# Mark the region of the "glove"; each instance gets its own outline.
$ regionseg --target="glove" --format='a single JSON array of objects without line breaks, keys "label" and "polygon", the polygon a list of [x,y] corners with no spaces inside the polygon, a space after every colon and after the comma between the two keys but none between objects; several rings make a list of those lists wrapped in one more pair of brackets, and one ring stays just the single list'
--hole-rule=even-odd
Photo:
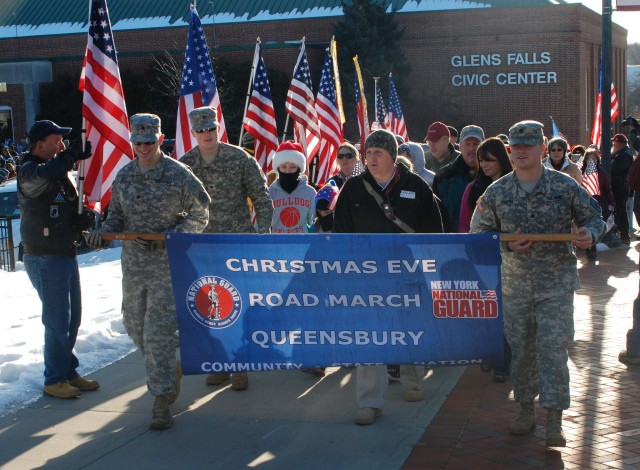
[{"label": "glove", "polygon": [[84,151],[82,148],[82,140],[76,140],[70,143],[68,148],[63,151],[62,154],[70,158],[72,163],[74,163],[80,160],[86,160],[92,156],[91,147],[91,141],[86,141]]},{"label": "glove", "polygon": [[87,245],[98,248],[104,247],[108,245],[109,241],[103,239],[100,233],[95,229],[93,229],[88,232],[83,232]]},{"label": "glove", "polygon": [[73,225],[74,231],[81,232],[89,229],[94,226],[95,220],[95,213],[91,210],[85,207],[83,210],[82,214],[77,214],[74,216]]}]

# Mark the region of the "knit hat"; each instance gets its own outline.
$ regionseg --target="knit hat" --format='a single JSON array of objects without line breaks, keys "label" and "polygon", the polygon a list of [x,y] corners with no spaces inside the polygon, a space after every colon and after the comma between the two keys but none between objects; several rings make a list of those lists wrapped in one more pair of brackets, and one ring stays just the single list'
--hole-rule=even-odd
[{"label": "knit hat", "polygon": [[291,141],[284,141],[277,148],[272,164],[276,170],[281,164],[289,162],[297,165],[300,170],[300,174],[304,174],[306,171],[306,159],[304,155],[302,146],[298,143]]},{"label": "knit hat", "polygon": [[384,149],[389,153],[395,162],[398,152],[398,146],[395,135],[387,130],[381,129],[370,133],[365,142],[365,153],[367,149],[372,147]]},{"label": "knit hat", "polygon": [[338,194],[338,189],[335,184],[332,180],[323,186],[317,193],[315,199],[316,206],[317,208],[320,201],[326,201],[326,208],[333,210],[334,201]]}]

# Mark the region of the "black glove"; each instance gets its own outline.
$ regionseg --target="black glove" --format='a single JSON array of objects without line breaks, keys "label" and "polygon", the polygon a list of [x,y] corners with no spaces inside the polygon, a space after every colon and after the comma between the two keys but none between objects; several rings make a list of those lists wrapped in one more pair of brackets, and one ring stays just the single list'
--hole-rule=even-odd
[{"label": "black glove", "polygon": [[71,162],[74,163],[80,160],[84,160],[89,158],[92,156],[91,147],[91,141],[86,141],[84,151],[82,148],[82,140],[76,140],[71,142],[68,148],[63,151],[62,154],[71,159]]},{"label": "black glove", "polygon": [[75,232],[81,232],[89,229],[94,226],[96,217],[93,211],[85,207],[83,210],[82,214],[75,214],[73,221],[73,227]]},{"label": "black glove", "polygon": [[92,246],[97,248],[101,248],[106,246],[109,244],[109,240],[104,240],[101,235],[96,229],[93,229],[88,232],[84,232],[83,234],[87,243],[87,245]]}]

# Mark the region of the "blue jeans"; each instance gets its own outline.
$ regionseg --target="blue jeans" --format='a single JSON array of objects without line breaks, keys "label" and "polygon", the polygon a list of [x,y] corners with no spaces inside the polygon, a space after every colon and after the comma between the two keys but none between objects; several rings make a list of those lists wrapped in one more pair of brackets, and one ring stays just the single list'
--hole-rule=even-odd
[{"label": "blue jeans", "polygon": [[37,291],[42,303],[42,322],[45,328],[44,356],[45,372],[44,370],[45,386],[72,379],[78,375],[76,371],[79,361],[73,352],[81,319],[81,300],[80,281],[76,256],[38,255],[25,254],[24,263],[26,271],[32,284]]}]

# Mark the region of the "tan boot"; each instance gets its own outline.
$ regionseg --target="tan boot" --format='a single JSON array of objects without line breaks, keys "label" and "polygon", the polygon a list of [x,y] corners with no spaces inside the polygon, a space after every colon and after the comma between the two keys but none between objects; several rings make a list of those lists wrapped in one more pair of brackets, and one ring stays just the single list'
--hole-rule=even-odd
[{"label": "tan boot", "polygon": [[43,394],[46,396],[64,399],[69,399],[78,397],[81,395],[81,391],[77,388],[71,385],[68,382],[64,381],[43,387]]},{"label": "tan boot", "polygon": [[163,395],[165,396],[156,396],[153,408],[153,417],[149,426],[151,430],[164,430],[170,428],[172,425],[173,420],[169,408],[169,396]]},{"label": "tan boot", "polygon": [[100,388],[100,384],[97,381],[85,379],[79,375],[67,382],[72,386],[80,390],[81,392],[98,390]]},{"label": "tan boot", "polygon": [[546,432],[546,447],[566,447],[566,439],[562,429],[562,410],[554,409],[549,408],[547,413]]},{"label": "tan boot", "polygon": [[533,400],[528,402],[520,402],[521,409],[519,414],[509,427],[510,434],[521,435],[527,435],[535,428],[536,424],[535,406]]},{"label": "tan boot", "polygon": [[230,374],[226,373],[214,373],[212,374],[208,374],[206,378],[206,384],[210,386],[220,385],[221,384],[225,382],[230,379]]},{"label": "tan boot", "polygon": [[245,371],[240,373],[235,373],[231,375],[231,388],[234,390],[241,391],[247,389],[249,383],[248,379],[248,375]]}]

